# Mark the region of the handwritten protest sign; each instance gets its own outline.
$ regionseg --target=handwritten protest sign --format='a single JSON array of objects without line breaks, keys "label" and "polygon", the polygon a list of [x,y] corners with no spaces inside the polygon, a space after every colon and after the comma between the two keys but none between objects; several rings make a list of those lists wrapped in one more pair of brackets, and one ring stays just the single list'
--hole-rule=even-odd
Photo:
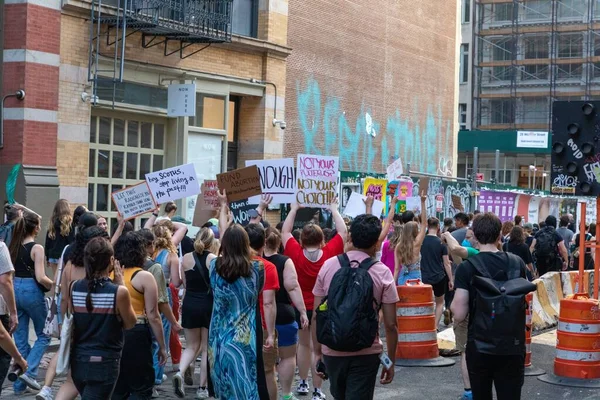
[{"label": "handwritten protest sign", "polygon": [[[366,213],[366,206],[364,201],[368,196],[363,195],[353,192],[350,197],[348,201],[347,205],[343,212],[346,216],[354,218],[359,215]],[[374,200],[372,210],[372,214],[376,216],[381,216],[385,205],[383,201],[378,200]]]},{"label": "handwritten protest sign", "polygon": [[262,194],[259,175],[257,166],[249,166],[249,167],[237,169],[229,172],[222,173],[217,175],[218,186],[221,191],[225,190],[226,192],[228,201],[233,202],[247,199],[252,196],[258,195]]},{"label": "handwritten protest sign", "polygon": [[408,197],[406,200],[406,209],[415,213],[420,213],[421,211],[421,198],[419,197]]},{"label": "handwritten protest sign", "polygon": [[400,177],[403,173],[403,166],[401,158],[399,158],[387,167],[387,180],[389,181],[393,181]]},{"label": "handwritten protest sign", "polygon": [[218,185],[216,180],[205,180],[201,186],[201,190],[203,201],[201,205],[202,209],[210,210],[214,210],[219,208],[218,192]]},{"label": "handwritten protest sign", "polygon": [[333,201],[337,195],[339,164],[339,157],[298,154],[297,163],[297,177],[296,200],[299,204],[306,206],[311,206],[324,208],[329,206]]},{"label": "handwritten protest sign", "polygon": [[126,220],[134,218],[138,216],[155,210],[157,206],[146,182],[143,182],[112,193],[113,201],[122,217]]},{"label": "handwritten protest sign", "polygon": [[244,200],[232,202],[229,204],[233,217],[234,223],[238,224],[245,225],[249,223],[251,219],[248,212],[251,210],[256,209],[255,205],[249,203],[248,199],[244,199]]},{"label": "handwritten protest sign", "polygon": [[200,188],[195,171],[194,166],[192,163],[166,169],[159,171],[146,174],[145,177],[151,192],[156,202],[160,203],[164,203],[168,201],[172,201],[191,196],[195,196],[200,192]]},{"label": "handwritten protest sign", "polygon": [[[384,201],[385,203],[387,192],[387,181],[384,179],[377,179],[369,177],[365,179],[363,186],[363,195],[368,196],[372,196],[375,200]],[[384,213],[388,208],[384,206]]]},{"label": "handwritten protest sign", "polygon": [[[294,202],[296,189],[296,175],[292,157],[285,159],[253,160],[246,161],[246,167],[256,165],[259,172],[261,189],[263,194],[269,194],[273,197],[272,204],[288,204]],[[259,204],[261,196],[253,196],[249,198],[249,204]]]}]

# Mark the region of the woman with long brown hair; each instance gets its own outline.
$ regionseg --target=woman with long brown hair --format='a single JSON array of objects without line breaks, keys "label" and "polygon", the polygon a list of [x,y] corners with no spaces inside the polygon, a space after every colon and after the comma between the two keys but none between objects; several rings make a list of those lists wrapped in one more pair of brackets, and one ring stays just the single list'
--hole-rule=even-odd
[{"label": "woman with long brown hair", "polygon": [[[34,241],[41,228],[41,216],[29,211],[24,211],[22,216],[16,220],[9,249],[11,260],[15,269],[14,288],[19,324],[14,334],[15,342],[19,351],[28,363],[29,369],[13,384],[15,395],[23,394],[27,386],[39,391],[40,385],[35,381],[39,364],[50,342],[50,338],[43,332],[47,311],[47,305],[44,299],[44,292],[49,291],[52,286],[52,280],[45,275],[45,259],[44,248]],[[33,348],[29,344],[29,326],[32,320],[37,338]]]},{"label": "woman with long brown hair", "polygon": [[525,264],[528,271],[528,276],[535,278],[537,273],[533,267],[533,261],[531,253],[529,247],[525,242],[526,237],[524,231],[522,227],[517,225],[511,229],[509,239],[502,247],[503,251],[512,253],[518,256],[522,259]]},{"label": "woman with long brown hair", "polygon": [[421,257],[420,250],[427,232],[427,222],[426,193],[421,193],[421,220],[419,225],[413,221],[404,224],[397,244],[395,248],[395,262],[394,281],[401,285],[405,284],[408,279],[421,279],[421,274],[420,267]]},{"label": "woman with long brown hair", "polygon": [[56,277],[57,269],[57,265],[65,247],[74,240],[74,229],[72,225],[73,219],[68,201],[64,199],[60,199],[56,203],[50,220],[48,226],[45,243],[45,248],[48,261],[48,265],[52,270],[54,278]]}]

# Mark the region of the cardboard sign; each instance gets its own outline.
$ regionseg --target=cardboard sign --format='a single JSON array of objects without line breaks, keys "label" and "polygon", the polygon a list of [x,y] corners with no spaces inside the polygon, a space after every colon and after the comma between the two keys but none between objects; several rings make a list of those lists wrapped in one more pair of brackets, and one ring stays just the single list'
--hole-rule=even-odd
[{"label": "cardboard sign", "polygon": [[217,175],[218,186],[221,191],[225,190],[226,192],[228,201],[233,202],[247,199],[252,196],[258,195],[262,194],[259,175],[257,166],[250,166],[223,173]]},{"label": "cardboard sign", "polygon": [[192,223],[194,227],[195,226],[199,227],[203,225],[210,219],[216,216],[217,212],[216,209],[209,208],[205,208],[206,206],[206,202],[205,198],[204,193],[200,193],[196,200],[194,214]]},{"label": "cardboard sign", "polygon": [[452,202],[453,208],[457,210],[464,211],[464,209],[461,198],[460,197],[455,195],[451,195]]},{"label": "cardboard sign", "polygon": [[113,192],[112,197],[114,203],[122,217],[126,220],[132,219],[138,216],[155,210],[157,206],[146,182],[140,182],[142,183]]},{"label": "cardboard sign", "polygon": [[389,181],[393,181],[400,177],[403,173],[403,166],[401,158],[399,158],[387,167],[387,180]]},{"label": "cardboard sign", "polygon": [[415,214],[420,213],[421,213],[421,198],[419,197],[408,197],[406,200],[406,209],[415,213]]},{"label": "cardboard sign", "polygon": [[243,225],[247,225],[250,221],[250,217],[247,212],[253,209],[256,209],[256,205],[250,204],[249,203],[248,199],[243,199],[245,200],[231,202],[229,206],[231,211],[233,215],[234,223]]},{"label": "cardboard sign", "polygon": [[329,206],[333,201],[337,195],[337,184],[339,169],[339,157],[298,154],[297,163],[297,177],[296,200],[300,205],[324,208]]},{"label": "cardboard sign", "polygon": [[201,209],[208,210],[214,210],[218,209],[220,205],[218,197],[218,185],[216,180],[205,180],[201,186],[201,190],[202,198]]},{"label": "cardboard sign", "polygon": [[157,203],[165,203],[168,201],[172,201],[191,196],[196,196],[200,191],[200,187],[193,164],[186,164],[179,166],[165,169],[160,171],[149,173],[145,176],[149,188]]},{"label": "cardboard sign", "polygon": [[[347,216],[354,218],[361,214],[365,214],[366,210],[366,206],[363,200],[366,200],[367,196],[361,195],[353,191],[348,201],[347,205],[343,213]],[[385,203],[379,200],[374,200],[372,210],[372,214],[376,216],[381,216],[384,209]]]},{"label": "cardboard sign", "polygon": [[422,177],[424,178],[420,178],[419,183],[419,188],[420,192],[424,192],[426,194],[428,193],[430,178],[426,177]]},{"label": "cardboard sign", "polygon": [[[245,163],[247,167],[253,165],[257,166],[260,179],[260,183],[263,194],[270,194],[273,198],[273,204],[289,204],[295,201],[296,183],[296,175],[292,157],[285,159],[253,160],[249,160]],[[260,196],[253,196],[249,198],[249,204],[260,204]]]}]

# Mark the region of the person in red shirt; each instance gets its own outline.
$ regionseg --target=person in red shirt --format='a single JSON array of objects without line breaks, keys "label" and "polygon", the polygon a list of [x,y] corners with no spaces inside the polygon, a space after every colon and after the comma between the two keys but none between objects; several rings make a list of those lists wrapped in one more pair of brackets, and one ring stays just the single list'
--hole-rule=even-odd
[{"label": "person in red shirt", "polygon": [[[325,261],[343,253],[347,234],[347,227],[338,210],[339,206],[337,198],[330,207],[337,234],[325,245],[323,232],[318,224],[310,223],[305,225],[302,230],[299,243],[292,235],[295,217],[297,212],[300,207],[297,203],[293,203],[282,228],[282,237],[285,255],[291,258],[296,268],[299,282],[308,314],[308,320],[312,320],[312,313],[314,306],[314,298],[313,291],[319,272]],[[325,400],[325,395],[320,391],[322,380],[317,374],[312,352],[313,347],[310,330],[300,330],[299,335],[299,344],[297,355],[300,380],[297,390],[298,394],[305,395],[310,392],[307,381],[309,367],[312,368],[312,373],[314,390],[312,400]]]}]

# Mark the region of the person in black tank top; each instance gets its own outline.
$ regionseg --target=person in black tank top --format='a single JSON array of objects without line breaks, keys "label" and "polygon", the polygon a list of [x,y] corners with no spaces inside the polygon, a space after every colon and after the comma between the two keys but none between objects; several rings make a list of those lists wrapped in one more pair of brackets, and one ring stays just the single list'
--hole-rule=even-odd
[{"label": "person in black tank top", "polygon": [[[12,385],[16,395],[22,394],[28,386],[39,391],[41,387],[36,381],[39,364],[50,342],[50,337],[43,333],[47,311],[47,305],[44,299],[44,292],[50,289],[53,281],[45,275],[45,259],[44,248],[40,245],[35,243],[35,239],[40,230],[41,218],[35,213],[28,211],[24,211],[23,216],[18,218],[14,226],[13,234],[9,249],[11,260],[15,268],[14,289],[19,322],[18,326],[14,334],[15,342],[19,351],[25,358],[30,368]],[[30,322],[32,320],[37,338],[33,348],[29,344],[29,328]]]},{"label": "person in black tank top", "polygon": [[216,256],[209,251],[213,246],[215,239],[213,231],[208,228],[203,228],[198,232],[194,245],[194,252],[184,255],[182,264],[184,285],[186,290],[182,307],[182,326],[185,330],[187,345],[182,355],[179,370],[172,378],[175,394],[179,397],[184,398],[185,394],[183,377],[188,369],[193,368],[193,364],[198,354],[201,353],[200,385],[195,398],[202,399],[214,396],[207,359],[208,355],[208,331],[210,326],[213,304],[213,297],[210,285],[209,264]]},{"label": "person in black tank top", "polygon": [[[86,279],[74,281],[70,288],[71,296],[69,307],[72,313],[74,326],[72,343],[71,370],[73,381],[82,399],[91,398],[101,398],[108,399],[112,396],[119,374],[120,361],[124,342],[123,330],[134,328],[136,321],[136,316],[132,306],[128,290],[123,285],[122,272],[119,263],[114,261],[114,251],[108,240],[101,237],[93,238],[86,246],[84,253],[84,264],[86,271]],[[115,275],[114,282],[109,279],[109,275],[114,266]]]},{"label": "person in black tank top", "polygon": [[298,311],[301,329],[308,329],[309,320],[293,262],[289,257],[277,253],[282,243],[280,234],[275,228],[266,228],[266,244],[264,252],[264,258],[276,265],[279,281],[280,290],[276,293],[276,328],[278,335],[279,354],[280,360],[278,367],[279,379],[284,397],[290,395],[296,367],[296,354],[299,324],[296,320],[296,308]]}]

